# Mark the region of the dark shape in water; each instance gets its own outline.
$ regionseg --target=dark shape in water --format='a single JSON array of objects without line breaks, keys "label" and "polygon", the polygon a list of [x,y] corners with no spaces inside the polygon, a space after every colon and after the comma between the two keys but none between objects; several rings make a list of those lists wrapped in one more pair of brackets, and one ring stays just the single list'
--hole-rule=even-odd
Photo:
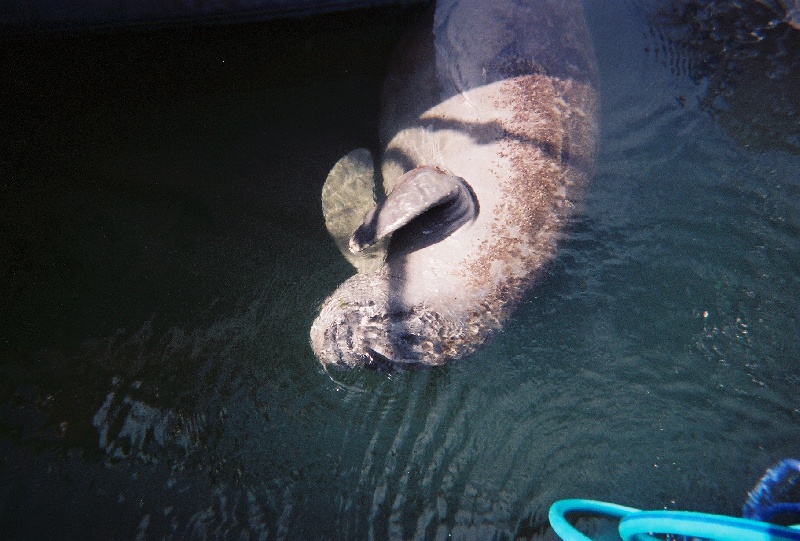
[{"label": "dark shape in water", "polygon": [[[705,2],[696,0],[678,0],[655,14],[651,19],[650,31],[653,44],[650,48],[652,54],[671,69],[674,74],[689,77],[696,82],[708,79],[708,91],[700,106],[715,115],[731,136],[744,146],[759,150],[778,149],[800,153],[800,6],[794,1]],[[768,79],[775,81],[771,86],[763,83]]]}]

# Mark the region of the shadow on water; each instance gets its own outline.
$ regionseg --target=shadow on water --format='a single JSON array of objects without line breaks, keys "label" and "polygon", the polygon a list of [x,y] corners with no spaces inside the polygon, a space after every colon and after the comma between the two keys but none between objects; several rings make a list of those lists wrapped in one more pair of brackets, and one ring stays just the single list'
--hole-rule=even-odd
[{"label": "shadow on water", "polygon": [[551,268],[506,330],[470,361],[424,372],[322,372],[307,343],[307,332],[319,303],[352,272],[325,232],[318,198],[326,173],[352,147],[376,147],[378,96],[387,57],[407,21],[402,12],[214,29],[111,34],[5,44],[0,54],[8,82],[0,108],[0,225],[7,252],[0,262],[3,283],[0,322],[0,516],[4,535],[17,539],[68,538],[213,539],[554,539],[546,521],[547,506],[558,497],[590,497],[629,505],[739,514],[746,494],[767,466],[796,452],[800,438],[798,298],[800,291],[798,156],[777,150],[754,152],[739,145],[701,108],[706,86],[674,73],[646,52],[650,23],[640,4],[594,3],[588,12],[603,80],[602,139],[597,175]]}]

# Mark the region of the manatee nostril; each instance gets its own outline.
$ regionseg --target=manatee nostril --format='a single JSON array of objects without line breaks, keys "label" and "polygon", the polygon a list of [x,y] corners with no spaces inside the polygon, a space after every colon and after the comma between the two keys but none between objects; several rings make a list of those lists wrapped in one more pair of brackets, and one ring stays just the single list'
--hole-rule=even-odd
[{"label": "manatee nostril", "polygon": [[381,370],[391,370],[394,368],[394,364],[391,359],[379,353],[375,350],[371,348],[366,348],[366,352],[368,355],[371,362],[367,362],[365,366]]},{"label": "manatee nostril", "polygon": [[419,345],[422,341],[422,337],[416,334],[407,333],[400,336],[398,339],[408,346],[414,346]]},{"label": "manatee nostril", "polygon": [[354,334],[354,330],[352,326],[345,326],[345,339],[348,349],[353,350],[355,346],[353,338]]}]

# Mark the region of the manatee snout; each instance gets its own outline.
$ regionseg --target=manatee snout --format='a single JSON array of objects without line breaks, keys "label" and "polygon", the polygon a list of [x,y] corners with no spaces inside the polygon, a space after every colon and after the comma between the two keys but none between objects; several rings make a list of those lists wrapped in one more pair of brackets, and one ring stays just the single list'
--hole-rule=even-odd
[{"label": "manatee snout", "polygon": [[384,273],[356,274],[346,281],[324,302],[310,332],[311,346],[322,365],[349,368],[367,367],[372,368],[416,367],[441,364],[443,350],[436,339],[436,321],[431,315],[417,310],[400,308],[389,302],[388,296],[380,293],[386,290]]},{"label": "manatee snout", "polygon": [[377,277],[369,274],[357,274],[346,281],[324,302],[316,319],[311,328],[310,335],[312,348],[322,364],[328,366],[337,366],[350,368],[379,365],[383,359],[387,334],[388,304],[385,298],[375,298],[374,292],[380,290]]}]

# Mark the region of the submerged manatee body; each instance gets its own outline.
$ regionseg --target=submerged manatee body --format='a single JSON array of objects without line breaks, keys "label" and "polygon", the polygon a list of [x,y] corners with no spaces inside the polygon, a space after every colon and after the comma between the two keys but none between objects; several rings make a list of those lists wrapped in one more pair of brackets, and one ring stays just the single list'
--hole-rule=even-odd
[{"label": "submerged manatee body", "polygon": [[360,265],[350,257],[360,272],[343,283],[323,304],[311,330],[311,345],[322,364],[350,367],[392,364],[435,366],[469,355],[501,326],[552,255],[565,219],[590,177],[596,150],[597,81],[593,51],[580,2],[563,1],[528,3],[522,0],[443,0],[436,2],[435,13],[402,43],[384,87],[381,135],[386,144],[380,167],[387,197],[365,215],[363,209],[348,226],[328,226],[335,238],[344,229],[350,235],[349,248],[354,254],[390,237],[381,265]]}]

